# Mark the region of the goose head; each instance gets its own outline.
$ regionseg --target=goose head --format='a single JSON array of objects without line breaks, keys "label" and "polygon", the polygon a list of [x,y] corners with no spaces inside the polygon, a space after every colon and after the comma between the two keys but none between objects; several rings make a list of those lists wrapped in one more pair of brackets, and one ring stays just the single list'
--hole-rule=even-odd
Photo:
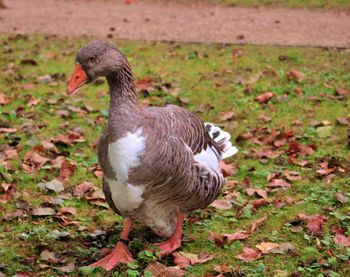
[{"label": "goose head", "polygon": [[67,94],[72,94],[76,91],[82,86],[95,80],[100,77],[105,77],[118,71],[118,68],[122,67],[123,64],[125,64],[126,60],[120,52],[116,48],[109,44],[98,40],[95,40],[82,47],[78,53],[76,57],[76,62],[73,73],[70,79],[67,84]]}]

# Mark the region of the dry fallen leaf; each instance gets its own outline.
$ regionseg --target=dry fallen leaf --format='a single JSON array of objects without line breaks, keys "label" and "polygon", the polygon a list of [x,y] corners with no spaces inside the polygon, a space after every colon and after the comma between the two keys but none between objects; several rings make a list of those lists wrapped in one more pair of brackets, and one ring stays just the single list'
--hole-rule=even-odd
[{"label": "dry fallen leaf", "polygon": [[59,178],[59,179],[64,180],[68,180],[70,176],[72,176],[74,173],[76,169],[76,165],[75,164],[71,164],[69,161],[65,160],[61,165],[60,173]]},{"label": "dry fallen leaf", "polygon": [[266,92],[262,94],[256,97],[255,96],[255,101],[259,102],[260,103],[266,103],[272,99],[275,95],[274,93],[270,92]]},{"label": "dry fallen leaf", "polygon": [[256,248],[258,248],[263,254],[267,254],[271,253],[271,250],[278,248],[280,245],[276,243],[268,242],[263,242],[261,243],[257,245],[256,244]]},{"label": "dry fallen leaf", "polygon": [[32,212],[32,215],[37,216],[47,216],[56,214],[55,210],[51,208],[47,207],[37,207],[39,208],[34,208]]},{"label": "dry fallen leaf", "polygon": [[186,272],[182,270],[178,267],[167,267],[164,265],[158,262],[157,262],[149,264],[146,268],[145,271],[150,272],[152,275],[152,277],[178,277],[183,276]]},{"label": "dry fallen leaf", "polygon": [[242,252],[240,254],[236,255],[236,258],[241,260],[244,261],[251,261],[259,259],[261,256],[261,252],[247,247],[243,247]]},{"label": "dry fallen leaf", "polygon": [[320,235],[322,231],[322,225],[327,221],[327,217],[326,217],[323,215],[315,215],[311,216],[303,214],[298,214],[298,218],[306,222],[307,222],[307,227],[311,234],[316,235]]},{"label": "dry fallen leaf", "polygon": [[255,194],[259,195],[261,197],[266,200],[268,199],[267,191],[263,189],[257,189],[251,188],[247,188],[246,191],[249,196],[251,196]]},{"label": "dry fallen leaf", "polygon": [[59,262],[59,259],[57,258],[55,253],[46,249],[47,250],[43,250],[40,254],[40,259],[50,263],[55,263]]},{"label": "dry fallen leaf", "polygon": [[231,111],[227,111],[225,112],[220,112],[219,115],[219,119],[223,121],[230,121],[236,118],[236,116],[237,116],[235,112]]},{"label": "dry fallen leaf", "polygon": [[339,193],[335,193],[335,196],[340,203],[344,204],[348,202],[348,198],[344,195],[343,194],[338,192]]},{"label": "dry fallen leaf", "polygon": [[284,180],[280,179],[273,179],[269,182],[268,187],[279,187],[286,188],[291,186],[291,184]]},{"label": "dry fallen leaf", "polygon": [[15,128],[9,128],[1,127],[0,129],[0,133],[13,133],[17,132],[17,129]]},{"label": "dry fallen leaf", "polygon": [[7,96],[3,93],[0,92],[0,105],[4,105],[8,104],[11,100],[11,98]]},{"label": "dry fallen leaf", "polygon": [[279,247],[275,248],[269,250],[269,253],[274,254],[285,254],[289,252],[294,252],[295,250],[295,245],[291,243],[287,242],[285,243],[283,243],[279,244]]},{"label": "dry fallen leaf", "polygon": [[251,233],[255,232],[258,227],[260,226],[266,221],[267,217],[268,216],[264,216],[264,217],[258,219],[253,222],[252,222],[250,231]]},{"label": "dry fallen leaf", "polygon": [[58,193],[62,192],[64,189],[63,183],[60,181],[56,179],[53,180],[48,182],[42,182],[37,185],[42,189],[44,189]]},{"label": "dry fallen leaf", "polygon": [[232,241],[239,240],[243,240],[249,236],[250,236],[251,232],[245,231],[239,231],[237,232],[236,232],[232,234],[223,234],[223,235],[227,240]]},{"label": "dry fallen leaf", "polygon": [[215,208],[223,210],[227,210],[232,208],[232,205],[230,201],[226,200],[215,200],[209,205]]},{"label": "dry fallen leaf", "polygon": [[200,263],[204,263],[208,261],[213,259],[213,256],[207,253],[194,254],[180,251],[178,252],[171,253],[174,258],[174,264],[180,267],[181,268],[185,268],[191,265],[197,264]]},{"label": "dry fallen leaf", "polygon": [[236,174],[237,170],[237,165],[234,163],[227,164],[223,161],[221,161],[220,164],[222,174],[226,177],[232,176]]},{"label": "dry fallen leaf", "polygon": [[74,187],[73,194],[75,196],[81,197],[88,192],[92,190],[95,190],[95,188],[93,184],[89,182],[86,181]]},{"label": "dry fallen leaf", "polygon": [[346,247],[350,247],[350,236],[346,237],[346,236],[340,233],[336,233],[335,237],[333,239],[334,242],[342,246]]},{"label": "dry fallen leaf", "polygon": [[22,168],[28,172],[31,173],[39,169],[51,159],[42,156],[34,151],[30,150],[32,151],[27,152],[23,158],[22,161]]},{"label": "dry fallen leaf", "polygon": [[298,82],[303,81],[305,77],[304,73],[300,72],[302,71],[294,70],[292,70],[287,73],[287,77],[290,81],[291,80]]},{"label": "dry fallen leaf", "polygon": [[74,216],[77,215],[77,210],[75,208],[71,207],[62,207],[57,214],[58,216],[61,215],[70,214]]},{"label": "dry fallen leaf", "polygon": [[208,239],[214,241],[217,246],[219,247],[223,247],[225,243],[225,236],[221,234],[218,234],[211,231],[209,231],[209,234]]}]

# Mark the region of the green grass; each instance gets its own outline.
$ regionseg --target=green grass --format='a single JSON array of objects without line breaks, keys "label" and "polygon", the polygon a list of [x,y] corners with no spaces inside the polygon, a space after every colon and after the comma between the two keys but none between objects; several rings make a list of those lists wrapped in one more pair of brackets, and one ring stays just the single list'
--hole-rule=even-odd
[{"label": "green grass", "polygon": [[[205,2],[215,4],[222,4],[232,6],[255,7],[274,7],[293,8],[297,8],[320,9],[343,9],[348,10],[350,7],[350,1],[346,0],[333,0],[329,1],[325,0],[204,0],[206,1],[200,0],[192,0],[192,2]],[[182,0],[176,0],[182,2],[189,2]]]},{"label": "green grass", "polygon": [[[151,43],[119,41],[112,41],[128,57],[137,80],[152,77],[154,85],[161,88],[150,92],[149,96],[139,95],[141,101],[148,101],[152,104],[180,103],[177,97],[188,98],[189,102],[186,106],[195,112],[203,104],[212,105],[212,109],[197,113],[202,120],[218,123],[233,135],[233,139],[253,128],[265,127],[254,136],[259,139],[266,131],[283,130],[293,130],[298,143],[317,145],[317,150],[306,159],[312,164],[309,168],[289,164],[285,153],[278,161],[273,159],[266,163],[261,163],[249,154],[251,148],[260,149],[253,141],[243,141],[237,145],[240,151],[232,160],[238,165],[238,173],[229,179],[239,182],[233,190],[240,193],[241,202],[256,200],[245,193],[244,179],[249,177],[252,187],[266,188],[268,174],[285,170],[298,171],[303,178],[284,191],[275,190],[269,192],[269,200],[290,196],[297,203],[278,209],[271,203],[235,219],[239,203],[235,201],[231,210],[225,211],[212,208],[196,212],[194,216],[202,219],[192,224],[185,222],[183,251],[193,253],[207,252],[214,255],[214,260],[187,268],[189,275],[200,276],[212,272],[215,265],[229,265],[247,276],[289,276],[293,271],[303,276],[345,276],[350,274],[348,263],[349,250],[333,243],[332,226],[340,226],[350,234],[349,205],[338,203],[333,194],[339,191],[350,198],[350,182],[349,173],[336,172],[331,183],[327,183],[316,171],[322,158],[332,157],[346,168],[349,163],[349,150],[347,146],[347,127],[336,123],[337,117],[349,117],[349,99],[336,100],[326,96],[333,96],[336,88],[350,89],[350,52],[308,48],[282,48],[266,46],[251,46]],[[24,131],[8,134],[0,133],[1,151],[8,143],[19,150],[19,159],[11,161],[13,169],[0,168],[0,183],[13,183],[17,190],[12,199],[0,205],[0,218],[16,209],[17,200],[25,200],[35,206],[46,203],[56,194],[40,191],[37,184],[44,180],[50,180],[59,175],[59,170],[48,165],[31,174],[22,170],[20,159],[34,146],[39,144],[42,139],[51,139],[70,130],[76,129],[84,135],[85,142],[77,143],[70,147],[57,145],[59,152],[77,164],[78,169],[65,185],[66,198],[62,204],[52,206],[57,210],[62,206],[77,208],[78,216],[68,218],[81,222],[79,226],[61,226],[58,217],[35,217],[29,214],[21,219],[2,220],[0,227],[0,257],[1,271],[11,276],[17,272],[40,272],[46,276],[56,276],[59,272],[38,257],[42,250],[49,249],[65,260],[52,266],[60,267],[72,262],[78,267],[87,265],[93,261],[100,248],[113,246],[121,229],[121,218],[113,214],[111,210],[89,204],[86,200],[70,196],[74,186],[88,180],[100,188],[102,182],[94,175],[91,167],[96,164],[95,144],[105,124],[108,107],[108,96],[101,92],[107,91],[107,84],[86,86],[71,98],[65,95],[65,80],[73,70],[75,52],[89,39],[62,39],[54,37],[9,37],[1,36],[0,91],[13,99],[9,103],[0,107],[0,127],[14,127],[21,130],[24,124],[35,125],[46,124],[32,134]],[[280,255],[268,254],[253,262],[243,262],[235,258],[244,246],[253,248],[261,242],[292,242],[296,248],[295,253]],[[258,230],[244,241],[225,244],[223,248],[218,248],[213,241],[208,240],[208,232],[229,233],[249,229],[251,223],[267,214],[267,220]],[[318,238],[308,233],[306,229],[299,233],[293,233],[290,229],[300,212],[310,215],[321,214],[329,217],[323,232]],[[138,272],[142,273],[149,258],[142,256],[137,259],[137,254],[152,236],[143,226],[137,225],[131,236],[131,250],[139,265]],[[327,120],[333,129],[330,137],[320,138],[316,135],[315,123]],[[90,110],[83,116],[73,111],[66,119],[56,114],[60,110],[67,110],[72,106]],[[276,96],[267,104],[259,104],[253,99],[265,91],[272,91]],[[305,73],[305,79],[299,83],[287,79],[286,75],[292,68]],[[65,75],[48,84],[38,81],[37,76],[57,73]],[[219,121],[219,112],[234,111],[237,115],[233,121]],[[71,235],[65,239],[57,239],[53,235],[52,230],[67,231]],[[242,85],[245,81],[261,71],[261,78],[252,84]],[[39,104],[31,107],[28,103],[29,95],[41,100]],[[34,59],[38,66],[20,64],[24,58]],[[90,236],[94,229],[106,231],[106,235],[95,237]],[[273,119],[265,124],[258,118],[263,114]],[[161,262],[167,265],[173,265],[169,257]],[[132,276],[136,272],[129,270],[123,275]],[[166,91],[165,84],[171,84],[170,93]],[[301,89],[302,95],[296,95],[295,89]],[[74,271],[70,275],[79,276],[80,272]],[[178,97],[173,93],[178,87]],[[24,112],[19,115],[19,106]],[[5,192],[0,187],[0,196]],[[316,101],[309,97],[320,97]]]}]

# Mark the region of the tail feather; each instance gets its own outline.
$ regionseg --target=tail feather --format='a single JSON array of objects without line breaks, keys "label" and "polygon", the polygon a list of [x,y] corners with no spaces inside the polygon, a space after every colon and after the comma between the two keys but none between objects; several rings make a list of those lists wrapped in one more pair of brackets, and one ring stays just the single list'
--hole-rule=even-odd
[{"label": "tail feather", "polygon": [[211,137],[217,144],[222,151],[220,158],[223,159],[230,157],[234,155],[238,152],[238,149],[234,146],[233,146],[231,141],[231,136],[228,132],[224,131],[220,128],[211,123],[208,122],[204,123],[204,124],[208,132]]}]

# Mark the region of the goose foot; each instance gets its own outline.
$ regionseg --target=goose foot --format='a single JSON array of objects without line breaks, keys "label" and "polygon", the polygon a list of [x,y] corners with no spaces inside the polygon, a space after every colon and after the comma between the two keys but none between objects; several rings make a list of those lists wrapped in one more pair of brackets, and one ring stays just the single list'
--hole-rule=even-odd
[{"label": "goose foot", "polygon": [[115,249],[109,254],[100,260],[90,265],[92,267],[101,267],[107,271],[108,271],[112,270],[115,266],[121,263],[127,263],[133,261],[132,257],[127,247],[128,241],[128,237],[130,229],[132,228],[133,222],[130,218],[126,218],[123,223],[123,229],[119,240],[116,245]]},{"label": "goose foot", "polygon": [[100,260],[90,265],[92,267],[102,267],[104,270],[109,271],[113,269],[116,266],[121,263],[127,263],[133,261],[133,259],[125,244],[122,242],[118,242],[114,250],[109,254]]},{"label": "goose foot", "polygon": [[151,244],[154,246],[158,247],[160,250],[160,257],[163,257],[168,255],[175,251],[177,249],[181,247],[182,235],[182,227],[185,215],[183,213],[179,211],[177,211],[177,220],[176,227],[174,233],[170,238],[169,240],[162,242]]}]

